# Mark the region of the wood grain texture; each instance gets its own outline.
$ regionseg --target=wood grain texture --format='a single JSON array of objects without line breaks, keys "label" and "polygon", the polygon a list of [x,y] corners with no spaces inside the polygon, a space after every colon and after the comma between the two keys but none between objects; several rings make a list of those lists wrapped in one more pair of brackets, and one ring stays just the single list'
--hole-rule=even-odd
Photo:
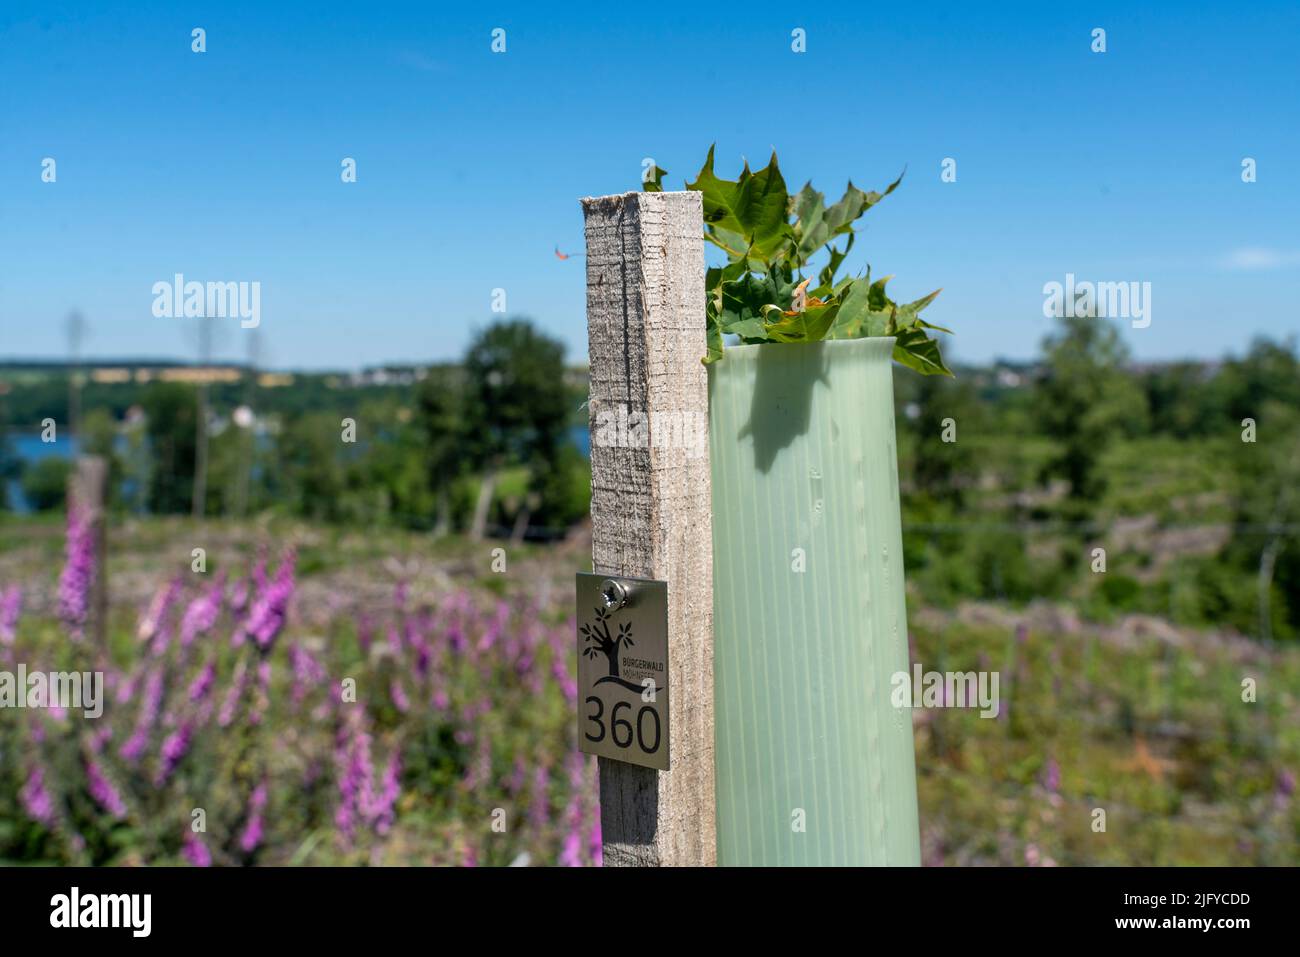
[{"label": "wood grain texture", "polygon": [[[605,866],[683,866],[716,864],[712,636],[712,541],[709,456],[707,447],[708,387],[705,367],[704,268],[701,196],[693,192],[626,194],[584,199],[590,368],[593,564],[595,572],[658,579],[668,582],[668,618],[671,770],[663,772],[599,758],[602,835]],[[631,429],[610,429],[613,421],[629,422]]]}]

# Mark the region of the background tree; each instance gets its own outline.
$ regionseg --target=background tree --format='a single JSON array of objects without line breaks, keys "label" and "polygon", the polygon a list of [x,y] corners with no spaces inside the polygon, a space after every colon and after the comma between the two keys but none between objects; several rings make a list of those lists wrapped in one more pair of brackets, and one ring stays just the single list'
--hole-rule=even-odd
[{"label": "background tree", "polygon": [[103,458],[107,465],[108,471],[105,490],[106,504],[114,507],[119,501],[118,491],[123,475],[122,463],[117,448],[117,425],[111,413],[101,408],[91,408],[84,412],[81,422],[81,453]]},{"label": "background tree", "polygon": [[1202,363],[1180,362],[1157,367],[1145,373],[1141,378],[1141,384],[1146,394],[1150,415],[1150,428],[1153,433],[1184,439],[1206,434],[1220,427],[1225,413],[1223,406],[1216,402],[1210,374]]},{"label": "background tree", "polygon": [[1126,372],[1129,354],[1114,324],[1102,318],[1080,317],[1063,319],[1059,331],[1045,340],[1046,366],[1037,386],[1037,409],[1042,431],[1058,444],[1059,449],[1046,466],[1045,475],[1062,477],[1068,482],[1072,511],[1099,499],[1107,484],[1099,468],[1101,457],[1112,440],[1121,434],[1136,435],[1144,430],[1147,419],[1146,397]]},{"label": "background tree", "polygon": [[319,412],[298,416],[287,423],[280,437],[278,458],[287,494],[279,499],[293,513],[318,520],[339,521],[346,513],[344,499],[348,485],[342,450],[340,418],[333,412]]},{"label": "background tree", "polygon": [[[909,408],[914,414],[915,445],[912,478],[917,491],[935,501],[960,507],[966,490],[975,480],[975,465],[971,441],[978,433],[980,410],[969,381],[938,376],[910,377],[915,390]],[[949,432],[955,441],[944,440]]]},{"label": "background tree", "polygon": [[[21,464],[13,452],[10,439],[4,428],[0,425],[0,511],[8,508],[8,483],[20,476]],[[4,407],[0,402],[0,415],[2,415]]]},{"label": "background tree", "polygon": [[48,456],[38,460],[24,469],[21,482],[23,496],[35,511],[45,511],[62,507],[65,501],[68,480],[72,470],[72,463],[67,459],[56,456]]},{"label": "background tree", "polygon": [[1259,418],[1263,406],[1269,403],[1300,410],[1300,361],[1297,357],[1297,342],[1292,338],[1282,342],[1255,340],[1244,357],[1226,361],[1210,387],[1216,404],[1234,424],[1247,417]]},{"label": "background tree", "polygon": [[[1256,572],[1257,626],[1261,638],[1291,637],[1300,629],[1300,498],[1300,368],[1293,341],[1284,345],[1256,342],[1246,357],[1226,364],[1221,376],[1220,393],[1231,419],[1225,423],[1224,457],[1232,464],[1235,481],[1233,492],[1234,532],[1224,555],[1234,566]],[[1255,442],[1241,441],[1242,420],[1249,418],[1255,422]]]},{"label": "background tree", "polygon": [[388,400],[376,400],[362,404],[358,421],[364,424],[368,434],[356,445],[362,453],[349,464],[349,482],[371,522],[399,525],[423,531],[433,526],[436,506],[429,479],[429,469],[425,459],[427,453],[426,432],[409,406]]},{"label": "background tree", "polygon": [[148,500],[150,511],[156,514],[186,512],[191,511],[196,448],[197,404],[194,388],[178,383],[153,382],[148,385],[141,396],[146,422],[146,433],[151,451],[153,466],[150,476]]},{"label": "background tree", "polygon": [[464,444],[466,440],[465,377],[461,368],[442,365],[429,368],[416,395],[425,437],[425,459],[429,486],[434,497],[436,513],[434,535],[444,535],[451,531],[451,495],[453,483],[463,475],[465,468]]},{"label": "background tree", "polygon": [[510,461],[528,465],[533,482],[539,487],[547,470],[554,467],[568,418],[563,344],[537,330],[529,320],[516,318],[489,326],[471,344],[464,362],[467,390],[465,447],[470,458],[483,475],[470,529],[472,540],[483,537],[500,470]]}]

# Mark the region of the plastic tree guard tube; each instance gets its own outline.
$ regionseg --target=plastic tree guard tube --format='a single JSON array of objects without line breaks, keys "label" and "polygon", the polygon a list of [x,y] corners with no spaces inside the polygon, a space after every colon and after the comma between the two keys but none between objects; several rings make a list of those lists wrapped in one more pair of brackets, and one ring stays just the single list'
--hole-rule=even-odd
[{"label": "plastic tree guard tube", "polygon": [[920,855],[911,711],[891,703],[891,677],[909,668],[892,385],[892,337],[814,343],[730,347],[710,369],[710,433],[714,552],[714,633],[716,781],[718,861],[720,865],[918,865]]}]

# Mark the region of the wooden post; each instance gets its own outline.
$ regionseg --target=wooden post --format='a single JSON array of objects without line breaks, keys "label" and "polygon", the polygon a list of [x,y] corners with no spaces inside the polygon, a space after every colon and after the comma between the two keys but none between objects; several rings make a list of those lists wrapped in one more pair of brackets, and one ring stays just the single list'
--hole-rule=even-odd
[{"label": "wooden post", "polygon": [[667,581],[671,770],[662,772],[601,757],[598,761],[605,866],[680,866],[716,864],[714,771],[712,542],[709,455],[707,446],[708,390],[705,354],[703,223],[700,193],[629,193],[584,199],[590,368],[593,570],[598,573],[657,579]]},{"label": "wooden post", "polygon": [[107,639],[108,595],[106,533],[106,492],[108,476],[108,462],[101,456],[84,455],[77,458],[68,489],[68,508],[76,507],[81,509],[90,525],[95,555],[95,573],[91,588],[86,631],[99,651],[106,655],[108,651]]}]

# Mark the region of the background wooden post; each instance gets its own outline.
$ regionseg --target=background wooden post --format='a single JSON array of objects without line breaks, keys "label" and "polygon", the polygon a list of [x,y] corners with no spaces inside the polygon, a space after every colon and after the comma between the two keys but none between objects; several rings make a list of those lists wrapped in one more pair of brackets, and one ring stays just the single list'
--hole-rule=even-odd
[{"label": "background wooden post", "polygon": [[108,583],[106,537],[106,493],[108,477],[108,463],[102,456],[84,455],[77,458],[68,486],[68,508],[76,507],[82,509],[91,528],[95,558],[94,563],[95,573],[91,588],[86,631],[100,652],[107,654]]},{"label": "background wooden post", "polygon": [[671,771],[661,772],[600,757],[600,802],[605,865],[713,865],[716,861],[714,772],[712,542],[709,457],[707,444],[708,388],[705,355],[703,223],[700,193],[635,193],[584,199],[590,370],[593,560],[594,572],[665,580],[668,584],[668,620]]}]

